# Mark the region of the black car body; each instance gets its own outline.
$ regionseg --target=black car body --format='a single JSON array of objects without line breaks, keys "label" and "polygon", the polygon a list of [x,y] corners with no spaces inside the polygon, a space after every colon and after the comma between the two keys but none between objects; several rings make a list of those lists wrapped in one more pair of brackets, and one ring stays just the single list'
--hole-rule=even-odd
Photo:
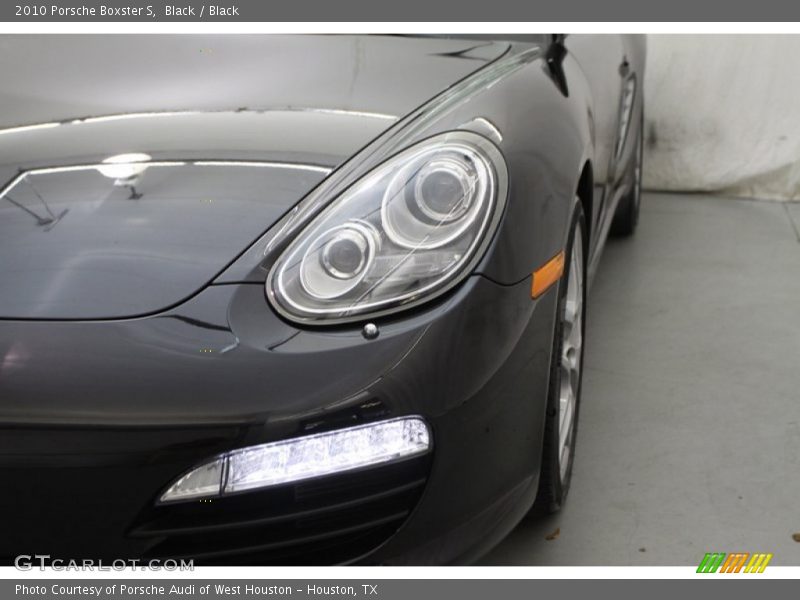
[{"label": "black car body", "polygon": [[[328,36],[1,36],[0,68],[5,82],[0,119],[0,385],[0,556],[6,564],[22,553],[71,558],[184,557],[211,564],[463,563],[501,539],[533,505],[539,484],[560,285],[532,300],[531,274],[565,249],[577,206],[585,213],[586,278],[591,281],[616,210],[631,194],[641,128],[644,42],[634,36],[541,36],[507,40]],[[265,293],[265,283],[278,255],[329,202],[399,152],[453,130],[478,136],[500,152],[508,169],[501,212],[466,274],[436,294],[392,311],[330,323],[287,319]],[[176,478],[223,452],[411,415],[421,417],[430,429],[431,449],[403,460],[241,493],[173,503],[158,501]],[[167,165],[139,185],[101,182],[97,173],[68,167],[105,164],[107,157],[143,152],[149,162]]]}]

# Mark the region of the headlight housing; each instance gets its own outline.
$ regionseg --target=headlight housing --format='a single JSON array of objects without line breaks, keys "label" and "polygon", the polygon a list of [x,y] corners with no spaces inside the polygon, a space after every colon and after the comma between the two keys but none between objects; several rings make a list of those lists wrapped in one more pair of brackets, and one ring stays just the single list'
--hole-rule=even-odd
[{"label": "headlight housing", "polygon": [[488,140],[475,133],[458,131],[430,138],[403,151],[376,168],[345,191],[306,227],[278,258],[267,277],[267,294],[275,309],[288,319],[302,322],[341,323],[385,314],[426,301],[443,293],[463,279],[480,259],[502,215],[507,191],[507,169],[499,150]]}]

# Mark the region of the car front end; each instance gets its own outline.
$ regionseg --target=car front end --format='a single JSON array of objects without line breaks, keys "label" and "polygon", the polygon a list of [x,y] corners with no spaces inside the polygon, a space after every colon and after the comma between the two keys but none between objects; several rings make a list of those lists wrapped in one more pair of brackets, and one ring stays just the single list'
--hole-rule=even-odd
[{"label": "car front end", "polygon": [[[466,562],[501,539],[528,510],[537,493],[558,295],[557,277],[535,292],[531,272],[563,249],[569,205],[549,200],[572,197],[576,181],[551,166],[583,143],[567,121],[549,120],[546,133],[567,142],[533,158],[504,118],[505,106],[495,98],[537,87],[542,108],[562,98],[545,71],[536,69],[537,82],[519,75],[523,65],[545,63],[537,46],[509,52],[511,45],[447,40],[316,38],[295,43],[295,50],[329,58],[346,81],[313,107],[301,107],[292,99],[326,76],[324,63],[288,91],[259,86],[251,95],[276,94],[264,107],[232,107],[222,86],[214,107],[154,107],[143,98],[108,96],[105,104],[135,102],[135,110],[17,124],[0,130],[2,289],[0,293],[0,472],[4,482],[0,558],[10,564],[20,554],[70,558],[184,558],[204,564],[428,564]],[[385,77],[349,69],[364,43],[377,55],[397,56],[401,46],[408,66],[426,74],[415,89],[385,94]],[[185,41],[173,48],[190,67],[209,57],[189,56]],[[363,105],[344,107],[353,87],[364,84]],[[222,73],[221,48],[204,68]],[[289,69],[278,52],[275,69]],[[536,214],[537,232],[525,225]]]}]

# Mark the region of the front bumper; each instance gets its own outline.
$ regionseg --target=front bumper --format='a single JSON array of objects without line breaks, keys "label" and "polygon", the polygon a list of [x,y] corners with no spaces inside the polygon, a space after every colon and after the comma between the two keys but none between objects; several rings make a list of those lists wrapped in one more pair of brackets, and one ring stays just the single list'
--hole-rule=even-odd
[{"label": "front bumper", "polygon": [[[354,562],[416,564],[464,562],[505,535],[533,502],[538,477],[553,326],[555,290],[532,302],[529,280],[505,287],[475,275],[444,300],[398,319],[379,322],[379,338],[366,341],[357,327],[302,331],[279,319],[266,304],[260,284],[213,285],[173,310],[146,318],[97,322],[0,321],[0,471],[5,493],[0,496],[0,556],[6,564],[19,554],[44,554],[67,558],[187,557],[207,564],[301,564]],[[156,507],[155,500],[176,476],[219,452],[359,423],[413,414],[423,416],[432,429],[435,450],[421,458],[229,498]]]}]

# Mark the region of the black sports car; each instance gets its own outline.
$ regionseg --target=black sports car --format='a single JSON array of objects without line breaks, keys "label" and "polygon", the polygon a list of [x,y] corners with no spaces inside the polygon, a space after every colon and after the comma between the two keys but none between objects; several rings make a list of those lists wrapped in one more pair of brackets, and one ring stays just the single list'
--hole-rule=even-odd
[{"label": "black sports car", "polygon": [[535,505],[553,511],[563,504],[569,485],[580,399],[585,297],[609,230],[629,235],[638,221],[642,144],[643,38],[610,35],[520,36],[511,39],[353,36],[5,36],[0,36],[0,283],[0,556],[7,564],[20,554],[70,558],[179,557],[209,564],[462,563],[473,559],[503,537]]}]

